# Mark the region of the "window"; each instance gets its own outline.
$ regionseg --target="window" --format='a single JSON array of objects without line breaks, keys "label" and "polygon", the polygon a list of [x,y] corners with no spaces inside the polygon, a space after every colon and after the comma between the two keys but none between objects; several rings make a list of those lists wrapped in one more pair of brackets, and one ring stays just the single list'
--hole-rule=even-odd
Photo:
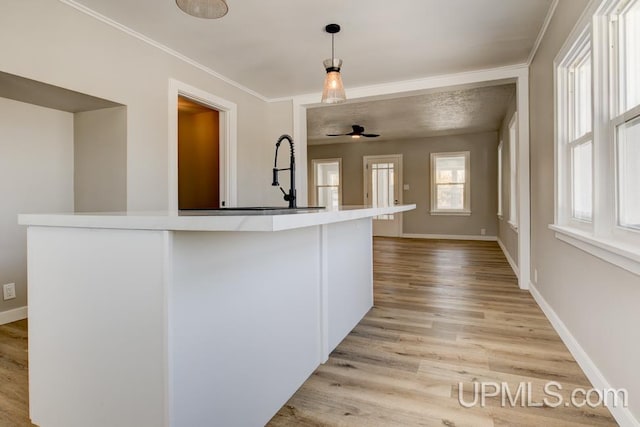
[{"label": "window", "polygon": [[619,224],[621,227],[640,230],[640,117],[636,117],[618,127],[617,146],[618,144],[618,157],[617,161],[618,169]]},{"label": "window", "polygon": [[591,222],[593,213],[592,197],[593,191],[592,106],[591,85],[592,85],[591,72],[592,65],[590,44],[587,37],[583,42],[576,59],[568,66],[567,83],[566,87],[568,100],[568,108],[567,115],[569,122],[569,128],[567,145],[571,164],[569,179],[571,187],[571,218],[580,221]]},{"label": "window", "polygon": [[[379,162],[375,160],[367,164],[370,166],[371,192],[371,205],[374,207],[384,207],[393,206],[396,200],[395,189],[396,185],[395,180],[395,164],[392,162]],[[383,214],[375,217],[376,220],[395,220],[395,214]]]},{"label": "window", "polygon": [[556,223],[550,226],[559,238],[609,262],[640,275],[640,146],[640,0],[604,0],[590,3],[590,9],[556,58]]},{"label": "window", "polygon": [[329,209],[336,209],[341,205],[342,201],[341,172],[341,159],[323,159],[319,160],[312,160],[313,170],[313,184],[314,188],[312,204],[316,206],[323,206]]},{"label": "window", "polygon": [[497,160],[498,164],[498,181],[497,185],[498,205],[498,212],[497,214],[500,219],[502,219],[503,211],[503,202],[502,197],[503,179],[502,175],[503,161],[503,141],[500,141],[498,148],[498,156]]},{"label": "window", "polygon": [[584,230],[593,230],[594,156],[593,107],[592,84],[593,54],[591,40],[591,32],[587,30],[583,32],[557,69],[558,83],[558,133],[557,137],[558,161],[558,196],[562,201],[558,214],[559,221],[567,225]]},{"label": "window", "polygon": [[518,136],[517,135],[517,113],[514,113],[509,125],[509,144],[510,166],[509,206],[509,218],[508,223],[515,229],[517,229],[518,220],[517,215],[517,201],[518,197],[517,184],[518,180],[517,179],[518,174],[517,165]]},{"label": "window", "polygon": [[614,66],[612,83],[618,88],[618,107],[620,112],[627,111],[640,104],[640,82],[638,77],[640,73],[640,1],[636,0],[619,1],[617,7],[610,15],[614,34],[615,56],[618,62]]},{"label": "window", "polygon": [[450,153],[431,153],[431,215],[470,215],[470,152],[454,152]]},{"label": "window", "polygon": [[571,172],[572,194],[572,217],[573,219],[591,222],[593,209],[592,202],[593,183],[592,176],[593,175],[592,166],[593,153],[591,140],[580,144],[576,144],[571,147],[571,159],[572,163]]},{"label": "window", "polygon": [[[388,155],[369,155],[363,156],[363,180],[364,186],[363,190],[364,200],[364,204],[374,207],[387,207],[396,205],[401,203],[402,195],[401,191],[402,185],[402,168],[403,154],[390,154]],[[383,214],[374,217],[373,226],[374,235],[398,236],[402,234],[401,229],[402,214]]]},{"label": "window", "polygon": [[620,1],[611,15],[614,51],[611,74],[611,86],[617,89],[617,108],[612,113],[611,128],[615,129],[617,217],[617,226],[627,230],[640,230],[640,69],[640,0]]}]

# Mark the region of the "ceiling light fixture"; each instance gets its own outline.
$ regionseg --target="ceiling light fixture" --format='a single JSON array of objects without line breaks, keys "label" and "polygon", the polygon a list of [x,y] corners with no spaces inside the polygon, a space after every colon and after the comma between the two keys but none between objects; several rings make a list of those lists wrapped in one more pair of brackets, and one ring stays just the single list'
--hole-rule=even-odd
[{"label": "ceiling light fixture", "polygon": [[341,134],[327,134],[326,136],[332,137],[345,136],[350,136],[354,139],[358,139],[362,137],[371,138],[375,138],[381,136],[378,134],[364,133],[365,129],[363,126],[355,124],[357,125],[352,125],[352,132]]},{"label": "ceiling light fixture", "polygon": [[220,18],[226,15],[228,11],[228,6],[225,0],[175,0],[178,7],[186,13],[195,17],[209,19],[215,19]]},{"label": "ceiling light fixture", "polygon": [[332,39],[332,54],[331,59],[326,59],[323,63],[327,73],[325,79],[321,102],[331,104],[340,103],[346,101],[346,96],[340,72],[342,61],[343,60],[335,58],[334,51],[334,35],[340,31],[340,26],[337,24],[330,24],[325,27],[325,31],[331,35]]}]

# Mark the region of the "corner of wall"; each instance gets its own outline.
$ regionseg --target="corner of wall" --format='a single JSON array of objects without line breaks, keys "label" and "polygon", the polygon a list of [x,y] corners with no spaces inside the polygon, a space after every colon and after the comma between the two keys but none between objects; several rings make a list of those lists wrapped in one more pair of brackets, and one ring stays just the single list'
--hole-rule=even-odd
[{"label": "corner of wall", "polygon": [[515,275],[516,275],[519,279],[520,275],[519,269],[517,263],[513,258],[509,252],[500,238],[501,237],[497,237],[497,242],[505,256]]}]

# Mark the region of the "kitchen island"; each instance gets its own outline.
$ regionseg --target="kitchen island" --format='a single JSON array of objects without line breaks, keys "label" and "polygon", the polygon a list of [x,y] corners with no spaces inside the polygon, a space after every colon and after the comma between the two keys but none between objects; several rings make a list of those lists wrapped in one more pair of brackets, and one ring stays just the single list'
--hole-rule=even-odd
[{"label": "kitchen island", "polygon": [[28,226],[29,358],[30,413],[33,422],[43,427],[106,426],[261,426],[269,420],[369,310],[373,305],[371,220],[374,216],[411,210],[415,205],[380,208],[354,207],[334,211],[244,212],[181,214],[173,213],[78,214],[20,215],[19,223]]}]

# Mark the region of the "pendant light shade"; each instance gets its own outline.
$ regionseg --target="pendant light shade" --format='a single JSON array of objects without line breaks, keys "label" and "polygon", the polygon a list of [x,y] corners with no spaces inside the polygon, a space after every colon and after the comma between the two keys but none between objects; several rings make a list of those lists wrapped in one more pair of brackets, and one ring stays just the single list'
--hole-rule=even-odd
[{"label": "pendant light shade", "polygon": [[186,13],[195,17],[209,19],[215,19],[220,18],[226,15],[228,11],[228,6],[225,0],[176,0],[177,6]]},{"label": "pendant light shade", "polygon": [[346,98],[345,92],[340,72],[340,68],[342,64],[342,60],[338,59],[328,59],[324,61],[324,65],[327,72],[325,79],[322,96],[322,102],[330,104],[345,102]]},{"label": "pendant light shade", "polygon": [[340,26],[336,24],[330,24],[325,27],[325,32],[332,34],[332,55],[331,59],[327,59],[323,63],[327,74],[325,78],[321,102],[323,103],[334,104],[346,101],[345,91],[340,72],[343,60],[335,58],[334,51],[334,34],[340,31]]}]

